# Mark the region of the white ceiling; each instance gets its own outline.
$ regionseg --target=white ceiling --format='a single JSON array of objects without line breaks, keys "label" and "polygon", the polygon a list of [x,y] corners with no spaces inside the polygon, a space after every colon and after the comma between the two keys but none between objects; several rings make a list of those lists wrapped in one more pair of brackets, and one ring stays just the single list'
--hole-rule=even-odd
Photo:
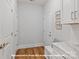
[{"label": "white ceiling", "polygon": [[34,4],[43,5],[48,1],[46,0],[32,0],[34,1],[26,0],[18,0],[18,2],[23,3],[30,3]]}]

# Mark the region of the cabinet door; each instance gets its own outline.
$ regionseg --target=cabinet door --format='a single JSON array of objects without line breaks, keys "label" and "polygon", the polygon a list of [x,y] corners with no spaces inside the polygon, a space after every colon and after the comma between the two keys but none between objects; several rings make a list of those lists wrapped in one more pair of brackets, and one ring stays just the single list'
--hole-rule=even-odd
[{"label": "cabinet door", "polygon": [[78,8],[79,4],[79,0],[74,0],[74,4],[75,2],[74,7],[74,14],[75,20],[78,20],[79,18],[79,6]]},{"label": "cabinet door", "polygon": [[66,21],[64,22],[68,21],[72,21],[74,16],[74,0],[63,0],[63,21]]},{"label": "cabinet door", "polygon": [[54,4],[53,2],[54,6],[53,8],[55,8],[55,11],[62,10],[62,0],[54,0]]},{"label": "cabinet door", "polygon": [[77,5],[78,17],[78,21],[79,19],[79,0],[77,0]]}]

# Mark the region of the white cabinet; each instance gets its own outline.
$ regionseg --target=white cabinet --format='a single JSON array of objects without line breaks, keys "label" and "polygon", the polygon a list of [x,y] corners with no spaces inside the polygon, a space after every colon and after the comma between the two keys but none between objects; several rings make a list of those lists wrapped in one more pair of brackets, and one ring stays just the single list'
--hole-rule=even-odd
[{"label": "white cabinet", "polygon": [[78,4],[78,0],[63,0],[63,17],[62,24],[79,24],[79,17]]},{"label": "white cabinet", "polygon": [[56,11],[62,11],[62,0],[54,0],[53,5],[54,3],[54,7]]},{"label": "white cabinet", "polygon": [[78,8],[79,4],[79,0],[75,0],[74,2],[75,4],[73,5],[75,5],[74,9],[74,13],[75,21],[78,21],[79,23],[79,6]]},{"label": "white cabinet", "polygon": [[78,13],[77,15],[78,11],[78,0],[75,0],[74,3],[74,16],[76,20],[78,17]]},{"label": "white cabinet", "polygon": [[52,9],[54,16],[53,18],[56,19],[56,16],[60,16],[61,19],[62,15],[62,0],[54,0],[53,3],[53,7],[52,5],[53,9],[53,11]]},{"label": "white cabinet", "polygon": [[54,8],[55,6],[54,16],[55,22],[56,30],[61,30],[62,28],[61,22],[62,18],[62,9],[63,11],[62,6],[63,1],[61,0],[55,0],[54,4],[55,2]]},{"label": "white cabinet", "polygon": [[63,21],[66,21],[64,22],[68,21],[72,21],[74,16],[74,0],[63,0]]}]

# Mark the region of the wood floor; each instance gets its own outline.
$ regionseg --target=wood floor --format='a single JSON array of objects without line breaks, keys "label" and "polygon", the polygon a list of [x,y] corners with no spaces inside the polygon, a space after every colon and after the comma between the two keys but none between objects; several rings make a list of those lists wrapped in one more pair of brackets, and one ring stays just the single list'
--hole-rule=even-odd
[{"label": "wood floor", "polygon": [[[15,59],[45,59],[45,57],[43,56],[34,56],[37,55],[44,55],[45,54],[44,51],[45,50],[43,46],[39,46],[41,47],[28,48],[18,49],[16,53],[16,55],[23,55],[21,56],[16,56]],[[28,55],[32,55],[33,56],[28,56]],[[26,56],[25,57],[25,55],[26,55]]]}]

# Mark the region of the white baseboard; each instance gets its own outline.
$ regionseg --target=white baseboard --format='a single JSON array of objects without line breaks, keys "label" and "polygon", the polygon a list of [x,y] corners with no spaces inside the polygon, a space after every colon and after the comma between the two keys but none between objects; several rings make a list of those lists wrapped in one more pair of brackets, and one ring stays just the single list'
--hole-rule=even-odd
[{"label": "white baseboard", "polygon": [[42,43],[37,43],[33,44],[26,44],[18,45],[17,49],[25,48],[36,47],[40,46],[44,46],[44,44]]}]

